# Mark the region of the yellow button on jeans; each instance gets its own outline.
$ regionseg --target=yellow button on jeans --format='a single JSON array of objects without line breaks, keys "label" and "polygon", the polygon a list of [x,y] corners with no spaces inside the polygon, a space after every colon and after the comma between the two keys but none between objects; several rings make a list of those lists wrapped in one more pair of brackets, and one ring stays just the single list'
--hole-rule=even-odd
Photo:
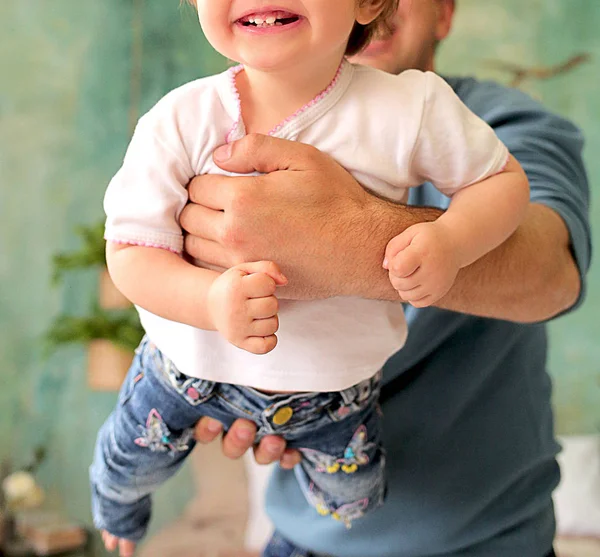
[{"label": "yellow button on jeans", "polygon": [[290,420],[293,414],[293,411],[291,407],[283,407],[278,410],[274,415],[272,420],[274,424],[279,426],[284,425]]}]

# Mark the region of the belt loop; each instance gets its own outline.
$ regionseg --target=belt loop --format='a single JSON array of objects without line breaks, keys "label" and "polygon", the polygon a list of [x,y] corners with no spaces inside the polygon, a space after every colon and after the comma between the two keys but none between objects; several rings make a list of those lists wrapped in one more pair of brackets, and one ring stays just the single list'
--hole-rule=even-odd
[{"label": "belt loop", "polygon": [[340,395],[345,405],[349,405],[350,404],[356,399],[357,395],[357,391],[356,387],[353,386],[340,392]]}]

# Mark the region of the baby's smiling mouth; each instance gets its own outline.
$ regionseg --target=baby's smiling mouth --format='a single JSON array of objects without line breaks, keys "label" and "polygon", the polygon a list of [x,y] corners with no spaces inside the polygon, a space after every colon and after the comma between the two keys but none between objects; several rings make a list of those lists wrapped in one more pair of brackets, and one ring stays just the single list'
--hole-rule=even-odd
[{"label": "baby's smiling mouth", "polygon": [[284,26],[295,22],[299,20],[299,16],[289,12],[278,11],[274,12],[257,14],[250,14],[239,19],[236,23],[240,24],[245,27],[263,27]]}]

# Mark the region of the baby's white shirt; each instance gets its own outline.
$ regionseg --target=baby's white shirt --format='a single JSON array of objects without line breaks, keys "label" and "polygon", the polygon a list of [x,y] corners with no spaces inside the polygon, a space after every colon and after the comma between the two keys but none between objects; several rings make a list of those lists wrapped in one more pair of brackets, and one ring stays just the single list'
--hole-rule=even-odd
[{"label": "baby's white shirt", "polygon": [[[445,81],[433,73],[410,70],[396,76],[344,61],[330,88],[271,132],[274,136],[309,144],[332,156],[365,187],[394,202],[406,202],[409,188],[430,181],[446,196],[502,170],[508,159],[508,152],[493,130],[465,107]],[[161,318],[139,307],[140,320],[149,337],[183,373],[195,377],[277,391],[340,391],[374,375],[405,342],[407,330],[401,303],[345,297],[311,301],[280,300],[278,346],[267,355],[254,355],[229,344],[218,332],[202,330]],[[109,241],[162,248],[180,253],[184,243],[178,218],[188,199],[186,187],[192,176],[207,174],[228,174],[215,165],[211,156],[218,145],[244,137],[245,133],[235,81],[239,66],[217,75],[193,81],[167,94],[139,121],[122,166],[109,185],[104,204],[107,217],[105,238]]]}]

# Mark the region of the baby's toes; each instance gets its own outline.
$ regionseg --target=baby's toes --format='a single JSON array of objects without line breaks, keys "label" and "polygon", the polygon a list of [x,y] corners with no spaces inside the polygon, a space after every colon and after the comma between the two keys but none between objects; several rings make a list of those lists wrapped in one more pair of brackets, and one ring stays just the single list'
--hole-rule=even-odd
[{"label": "baby's toes", "polygon": [[118,540],[117,538],[106,531],[102,531],[101,536],[102,534],[102,539],[106,549],[111,552],[117,549],[118,544]]},{"label": "baby's toes", "polygon": [[120,539],[119,542],[119,553],[120,557],[133,557],[136,548],[136,544],[130,540]]}]

